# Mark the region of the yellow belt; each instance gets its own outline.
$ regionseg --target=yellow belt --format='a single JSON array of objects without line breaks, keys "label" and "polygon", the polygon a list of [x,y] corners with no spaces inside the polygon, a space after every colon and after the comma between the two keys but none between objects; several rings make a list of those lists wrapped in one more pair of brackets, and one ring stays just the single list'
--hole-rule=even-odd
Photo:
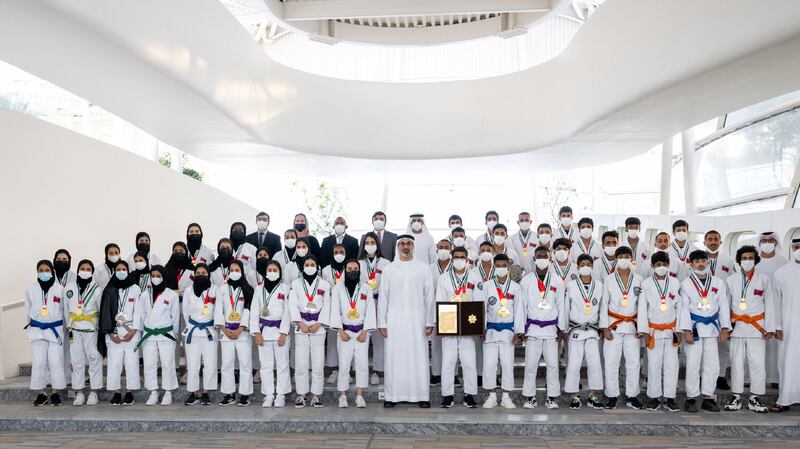
[{"label": "yellow belt", "polygon": [[89,321],[93,320],[98,317],[98,313],[97,312],[90,314],[84,314],[78,315],[74,313],[70,313],[70,319],[71,321],[70,326],[69,341],[72,342],[72,335],[74,328],[74,323],[78,321]]}]

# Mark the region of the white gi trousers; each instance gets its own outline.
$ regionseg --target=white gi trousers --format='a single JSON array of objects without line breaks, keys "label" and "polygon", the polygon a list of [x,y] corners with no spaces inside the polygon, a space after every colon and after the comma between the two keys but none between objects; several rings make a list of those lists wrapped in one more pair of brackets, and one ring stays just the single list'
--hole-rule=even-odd
[{"label": "white gi trousers", "polygon": [[[250,395],[253,393],[251,349],[251,339],[249,334],[246,334],[246,338],[242,340],[226,341],[221,341],[221,360],[222,382],[220,391],[224,394],[232,394],[236,392],[235,372],[235,365],[238,358],[239,380],[239,387],[238,392],[242,395]],[[197,336],[193,337],[193,341]]]},{"label": "white gi trousers", "polygon": [[[287,335],[285,343],[282,347],[278,345],[278,341],[274,340],[264,341],[262,346],[255,345],[258,349],[260,364],[261,392],[266,396],[270,397],[276,392],[281,395],[285,395],[291,391],[291,385],[289,355],[289,350],[290,340]],[[275,380],[277,374],[277,386]]]},{"label": "white gi trousers", "polygon": [[442,396],[450,396],[454,395],[454,385],[457,366],[459,361],[462,369],[464,389],[464,394],[478,395],[477,380],[476,348],[475,337],[464,336],[452,337],[442,337],[442,369],[441,392]]},{"label": "white gi trousers", "polygon": [[187,375],[187,391],[192,392],[197,392],[200,388],[200,370],[202,364],[203,378],[203,388],[206,390],[216,390],[218,387],[218,378],[217,374],[218,362],[218,341],[215,333],[212,333],[212,341],[208,340],[207,335],[204,330],[196,330],[193,335],[191,343],[185,342],[184,346],[186,355]]},{"label": "white gi trousers", "polygon": [[45,340],[36,340],[30,342],[32,355],[32,362],[30,390],[41,390],[46,387],[49,379],[52,387],[57,390],[66,388],[66,380],[64,370],[64,349],[62,345],[58,343]]},{"label": "white gi trousers", "polygon": [[162,388],[166,391],[171,391],[178,388],[175,360],[176,347],[176,342],[169,340],[154,340],[152,337],[144,341],[141,346],[144,363],[144,383],[147,390],[153,391],[158,390],[158,367],[160,361],[161,371]]},{"label": "white gi trousers", "polygon": [[663,396],[666,398],[674,399],[676,395],[679,368],[678,349],[673,343],[673,338],[654,339],[654,348],[646,350],[647,360],[647,391],[646,393],[649,398],[659,398]]},{"label": "white gi trousers", "polygon": [[608,398],[620,396],[619,377],[619,370],[621,360],[624,354],[625,364],[625,386],[627,398],[635,398],[640,392],[640,356],[641,340],[634,334],[623,334],[612,330],[613,340],[604,342],[605,380],[605,393]]},{"label": "white gi trousers", "polygon": [[483,342],[483,361],[482,374],[483,388],[490,391],[496,389],[496,383],[498,360],[501,366],[501,388],[508,392],[514,389],[514,347],[510,341]]},{"label": "white gi trousers", "polygon": [[344,343],[337,335],[336,339],[338,354],[338,374],[337,387],[338,391],[345,391],[349,390],[350,368],[355,362],[356,384],[356,388],[367,388],[369,383],[368,348],[369,350],[369,337],[363,343],[358,341],[356,335],[349,334],[350,339]]},{"label": "white gi trousers", "polygon": [[97,332],[85,332],[77,330],[73,330],[73,341],[69,344],[71,363],[71,381],[73,389],[78,390],[85,388],[86,372],[85,367],[88,361],[88,367],[90,386],[91,390],[100,390],[103,386],[103,374],[102,357],[97,348]]},{"label": "white gi trousers", "polygon": [[112,341],[110,336],[106,336],[107,352],[107,384],[106,389],[111,392],[121,389],[121,376],[124,368],[127,390],[137,390],[141,388],[141,384],[139,368],[139,352],[136,348],[139,336],[137,335],[128,342],[121,341],[118,345]]},{"label": "white gi trousers", "polygon": [[579,392],[580,378],[580,373],[584,358],[586,362],[588,386],[589,390],[603,390],[603,377],[600,353],[598,342],[598,338],[588,338],[583,340],[569,339],[567,347],[567,360],[565,384],[564,391],[568,393],[575,393]]},{"label": "white gi trousers", "polygon": [[547,339],[541,339],[534,337],[528,337],[525,342],[525,370],[522,395],[526,397],[531,397],[535,396],[536,390],[536,377],[540,358],[543,356],[546,364],[547,397],[556,397],[560,396],[559,364],[558,357],[558,344],[555,338]]},{"label": "white gi trousers", "polygon": [[[715,393],[717,379],[719,375],[718,337],[713,337],[700,337],[695,339],[693,344],[684,344],[686,360],[686,377],[685,381],[687,398],[695,398],[701,394],[712,397]],[[700,385],[702,377],[702,387]]]},{"label": "white gi trousers", "polygon": [[730,341],[731,377],[731,389],[733,393],[740,394],[744,392],[745,374],[745,361],[747,361],[747,368],[750,378],[750,393],[760,395],[765,394],[766,376],[765,362],[766,350],[766,342],[763,338],[757,337],[732,337]]},{"label": "white gi trousers", "polygon": [[297,331],[294,336],[295,340],[295,387],[298,395],[306,395],[309,391],[309,367],[311,370],[310,392],[314,395],[318,396],[323,393],[324,377],[325,337],[325,333],[317,334],[305,334]]}]

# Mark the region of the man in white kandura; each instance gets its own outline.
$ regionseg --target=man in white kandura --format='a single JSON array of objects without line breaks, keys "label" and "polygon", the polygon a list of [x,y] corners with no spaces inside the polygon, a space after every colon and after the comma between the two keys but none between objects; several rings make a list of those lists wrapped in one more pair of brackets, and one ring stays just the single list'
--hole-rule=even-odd
[{"label": "man in white kandura", "polygon": [[421,408],[430,408],[429,390],[428,337],[433,331],[435,321],[434,312],[434,291],[429,265],[418,259],[414,259],[414,237],[408,233],[397,237],[397,259],[386,267],[383,273],[380,289],[377,320],[379,332],[386,338],[385,349],[385,408],[392,408],[399,402],[418,402]]},{"label": "man in white kandura", "polygon": [[772,282],[772,299],[776,317],[775,336],[778,342],[779,395],[775,405],[769,409],[773,412],[781,412],[789,410],[790,405],[800,402],[800,365],[796,348],[800,345],[800,331],[796,328],[800,318],[800,238],[793,238],[791,242],[792,260],[775,271]]}]

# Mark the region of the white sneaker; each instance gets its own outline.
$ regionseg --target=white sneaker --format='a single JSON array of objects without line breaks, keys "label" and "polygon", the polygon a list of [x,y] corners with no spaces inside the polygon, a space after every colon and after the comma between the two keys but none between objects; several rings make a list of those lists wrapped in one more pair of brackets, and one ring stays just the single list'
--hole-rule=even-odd
[{"label": "white sneaker", "polygon": [[347,408],[349,407],[347,397],[343,395],[340,395],[339,397],[338,404],[339,408]]},{"label": "white sneaker", "polygon": [[86,398],[83,392],[79,391],[80,392],[77,392],[73,401],[73,405],[76,406],[81,406],[85,404],[86,402]]},{"label": "white sneaker", "polygon": [[327,383],[330,384],[334,384],[337,382],[338,378],[338,372],[337,370],[333,370],[329,376],[327,380]]},{"label": "white sneaker", "polygon": [[146,403],[147,406],[153,406],[159,403],[159,396],[158,391],[151,391],[150,395]]},{"label": "white sneaker", "polygon": [[355,404],[357,408],[364,408],[366,407],[366,403],[362,395],[357,395],[355,400]]},{"label": "white sneaker", "polygon": [[483,405],[483,408],[487,409],[491,409],[497,406],[497,404],[498,404],[496,395],[494,393],[490,393],[487,397]]},{"label": "white sneaker", "polygon": [[503,408],[510,409],[514,409],[517,407],[516,405],[510,397],[506,394],[504,394],[502,398],[500,403]]},{"label": "white sneaker", "polygon": [[523,408],[528,409],[532,409],[536,407],[537,406],[537,402],[535,397],[531,397],[526,400],[523,405]]},{"label": "white sneaker", "polygon": [[271,395],[267,395],[264,399],[262,403],[262,407],[265,408],[271,408],[273,405],[273,396]]},{"label": "white sneaker", "polygon": [[377,373],[373,372],[370,377],[370,384],[373,385],[379,385],[380,383],[380,379]]},{"label": "white sneaker", "polygon": [[285,395],[281,394],[277,394],[274,401],[274,407],[281,408],[285,406]]},{"label": "white sneaker", "polygon": [[93,406],[98,404],[99,403],[99,399],[97,394],[95,391],[91,391],[88,396],[86,403],[86,405]]},{"label": "white sneaker", "polygon": [[168,406],[172,404],[173,400],[172,401],[172,396],[170,391],[165,391],[161,401],[161,406]]}]

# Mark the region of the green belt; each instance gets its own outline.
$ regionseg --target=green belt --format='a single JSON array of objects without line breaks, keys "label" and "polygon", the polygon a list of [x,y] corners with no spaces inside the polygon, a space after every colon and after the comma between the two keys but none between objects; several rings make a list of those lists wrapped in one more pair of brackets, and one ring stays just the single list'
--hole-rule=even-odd
[{"label": "green belt", "polygon": [[144,333],[142,337],[134,349],[137,349],[142,345],[145,340],[153,336],[163,335],[167,337],[173,341],[176,341],[175,337],[173,337],[170,333],[173,329],[173,324],[165,327],[152,329],[144,326]]}]

